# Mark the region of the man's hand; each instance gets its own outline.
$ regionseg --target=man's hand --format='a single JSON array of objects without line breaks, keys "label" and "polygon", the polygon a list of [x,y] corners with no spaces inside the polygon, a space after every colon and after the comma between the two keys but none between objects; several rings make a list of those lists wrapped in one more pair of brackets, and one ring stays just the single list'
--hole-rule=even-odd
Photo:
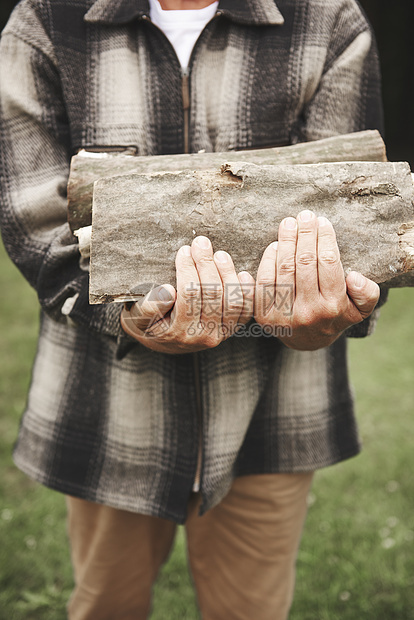
[{"label": "man's hand", "polygon": [[312,212],[305,210],[300,213],[296,219],[289,217],[282,221],[279,228],[278,241],[268,246],[263,255],[257,275],[255,302],[255,319],[259,324],[269,326],[288,347],[300,350],[315,350],[332,344],[345,329],[369,316],[375,307],[379,297],[379,288],[377,284],[356,272],[352,272],[345,278],[334,230],[330,222],[324,217],[316,218]]},{"label": "man's hand", "polygon": [[141,301],[134,303],[128,311],[125,307],[121,315],[121,323],[125,331],[143,345],[155,351],[172,354],[193,352],[215,347],[234,333],[240,325],[246,324],[253,316],[254,296],[254,278],[246,272],[236,273],[232,259],[226,252],[220,251],[214,254],[210,240],[202,236],[196,238],[191,246],[184,246],[178,251],[176,259],[177,281],[177,291],[170,285],[164,285],[153,290]]}]

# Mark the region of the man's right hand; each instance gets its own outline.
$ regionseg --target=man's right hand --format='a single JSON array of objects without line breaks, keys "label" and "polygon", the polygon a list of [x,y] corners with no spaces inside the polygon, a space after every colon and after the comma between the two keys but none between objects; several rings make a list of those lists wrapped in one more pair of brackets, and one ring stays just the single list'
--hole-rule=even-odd
[{"label": "man's right hand", "polygon": [[188,353],[215,347],[234,333],[238,326],[245,324],[252,318],[254,303],[254,278],[247,272],[236,273],[232,259],[228,253],[220,251],[213,254],[212,244],[207,237],[196,237],[191,246],[182,246],[176,256],[177,290],[168,284],[155,288],[141,301],[136,302],[128,309],[124,308],[121,314],[121,324],[125,332],[148,348],[158,352],[173,354]]}]

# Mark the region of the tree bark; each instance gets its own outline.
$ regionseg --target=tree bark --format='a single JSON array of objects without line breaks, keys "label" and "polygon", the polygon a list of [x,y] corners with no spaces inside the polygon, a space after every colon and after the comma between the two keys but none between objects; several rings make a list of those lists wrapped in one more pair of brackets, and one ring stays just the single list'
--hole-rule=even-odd
[{"label": "tree bark", "polygon": [[137,299],[155,285],[166,283],[175,284],[174,256],[181,245],[191,243],[196,235],[207,235],[212,242],[214,250],[226,250],[233,258],[237,271],[246,270],[255,276],[263,251],[268,244],[276,240],[279,222],[286,216],[296,216],[301,209],[308,208],[330,220],[336,231],[345,273],[355,270],[386,286],[414,286],[414,240],[413,181],[408,163],[351,162],[308,165],[287,165],[269,166],[227,161],[214,171],[192,171],[133,174],[101,179],[95,183],[93,213],[91,256],[90,301],[96,303]]},{"label": "tree bark", "polygon": [[[93,188],[93,182],[100,178],[135,172],[142,173],[185,170],[201,170],[217,168],[229,157],[229,153],[206,153],[139,157],[133,156],[133,150],[121,154],[82,151],[72,158],[71,168],[68,186],[68,219],[72,231],[91,224],[91,215]],[[264,165],[271,164],[291,164],[348,161],[386,161],[385,145],[378,131],[364,131],[291,146],[268,149],[245,151],[232,154],[233,159]]]}]

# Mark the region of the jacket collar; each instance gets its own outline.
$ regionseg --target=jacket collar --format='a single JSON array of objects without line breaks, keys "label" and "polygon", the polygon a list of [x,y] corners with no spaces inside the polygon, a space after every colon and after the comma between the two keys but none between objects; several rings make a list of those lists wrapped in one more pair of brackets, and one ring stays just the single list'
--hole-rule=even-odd
[{"label": "jacket collar", "polygon": [[218,11],[227,16],[230,20],[247,25],[283,25],[284,19],[277,6],[275,0],[220,0],[219,4]]},{"label": "jacket collar", "polygon": [[125,24],[137,18],[141,18],[145,15],[149,15],[149,4],[148,0],[94,0],[91,7],[84,16],[84,20],[88,22],[106,24]]},{"label": "jacket collar", "polygon": [[[284,23],[284,19],[276,5],[275,0],[220,0],[218,10],[218,12],[224,15],[233,21],[248,25],[280,25]],[[149,14],[149,4],[148,0],[94,0],[91,7],[85,15],[84,19],[88,22],[107,24],[124,24]]]}]

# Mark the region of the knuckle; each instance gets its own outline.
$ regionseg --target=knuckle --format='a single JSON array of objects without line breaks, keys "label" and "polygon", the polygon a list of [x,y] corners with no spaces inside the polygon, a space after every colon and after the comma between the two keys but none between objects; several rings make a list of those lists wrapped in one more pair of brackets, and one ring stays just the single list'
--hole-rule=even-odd
[{"label": "knuckle", "polygon": [[304,237],[311,236],[315,236],[316,232],[316,226],[314,220],[309,221],[311,222],[307,222],[305,223],[301,222],[301,224],[298,230],[298,236]]},{"label": "knuckle", "polygon": [[228,302],[226,305],[225,310],[225,314],[230,315],[236,315],[240,314],[243,308],[243,303],[235,302]]},{"label": "knuckle", "polygon": [[292,259],[285,259],[278,263],[278,271],[280,274],[287,275],[291,275],[295,274],[296,268],[294,257],[290,258]]},{"label": "knuckle", "polygon": [[283,227],[279,231],[278,235],[279,249],[282,243],[284,248],[295,248],[297,239],[297,230],[288,230]]},{"label": "knuckle", "polygon": [[176,344],[185,346],[193,344],[198,341],[198,327],[193,323],[191,323],[185,327],[187,328],[179,328],[174,331],[170,336],[170,340]]},{"label": "knuckle", "polygon": [[345,309],[344,303],[340,300],[333,299],[326,302],[325,301],[323,317],[329,319],[338,318],[344,313]]},{"label": "knuckle", "polygon": [[338,264],[339,262],[339,258],[338,254],[334,250],[330,250],[326,249],[319,252],[319,256],[318,258],[321,263],[326,265],[333,266]]},{"label": "knuckle", "polygon": [[296,264],[304,266],[315,265],[317,261],[317,258],[316,253],[308,251],[309,252],[303,252],[298,254],[296,258]]},{"label": "knuckle", "polygon": [[202,294],[203,300],[206,300],[210,302],[221,301],[222,297],[222,290],[221,286],[217,285],[218,286],[213,286],[203,287],[202,290]]},{"label": "knuckle", "polygon": [[316,311],[312,307],[305,305],[300,309],[296,311],[295,316],[294,323],[295,327],[312,327],[316,325],[320,321],[320,317]]},{"label": "knuckle", "polygon": [[368,289],[369,290],[365,290],[362,295],[357,297],[355,296],[352,297],[354,304],[361,308],[365,308],[366,311],[372,311],[375,307],[378,301],[379,297],[379,290],[373,287]]},{"label": "knuckle", "polygon": [[201,268],[206,267],[206,266],[211,267],[213,264],[215,268],[215,264],[212,255],[203,253],[201,253],[195,257],[195,261],[197,265]]},{"label": "knuckle", "polygon": [[224,306],[226,310],[232,313],[241,312],[245,303],[243,293],[241,289],[239,289],[230,294],[225,289],[224,302]]},{"label": "knuckle", "polygon": [[201,287],[198,283],[193,283],[189,286],[187,286],[183,288],[182,293],[181,293],[183,298],[188,301],[192,301],[196,300],[200,297]]},{"label": "knuckle", "polygon": [[273,278],[264,274],[263,275],[259,274],[257,278],[256,285],[257,288],[260,292],[260,289],[268,289],[272,288],[273,289],[275,285],[275,281],[273,276]]},{"label": "knuckle", "polygon": [[345,307],[341,300],[333,300],[329,302],[326,302],[322,305],[315,308],[309,305],[304,306],[295,313],[294,322],[294,327],[299,328],[312,329],[324,336],[331,336],[337,333],[337,326],[341,324],[345,311]]}]

